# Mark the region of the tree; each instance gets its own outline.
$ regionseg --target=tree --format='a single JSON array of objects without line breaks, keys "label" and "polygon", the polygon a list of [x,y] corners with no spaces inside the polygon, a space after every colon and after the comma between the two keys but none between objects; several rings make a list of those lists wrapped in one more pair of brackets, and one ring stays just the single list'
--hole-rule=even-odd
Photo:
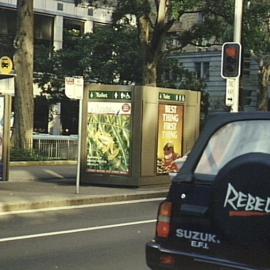
[{"label": "tree", "polygon": [[142,71],[143,75],[143,84],[152,85],[156,85],[158,78],[158,65],[162,62],[162,58],[166,57],[171,51],[177,51],[181,53],[182,49],[188,44],[194,43],[202,37],[201,33],[194,27],[190,29],[186,29],[182,32],[178,32],[178,36],[179,46],[164,50],[164,44],[169,35],[169,31],[176,21],[177,23],[180,17],[185,13],[198,13],[198,8],[201,8],[203,1],[199,0],[137,0],[123,0],[117,1],[117,5],[113,17],[114,24],[121,24],[125,21],[131,23],[134,17],[137,25],[138,36],[138,40],[142,48],[144,61]]},{"label": "tree", "polygon": [[[260,89],[259,87],[260,95],[260,101],[258,106],[259,110],[264,111],[269,111],[269,97],[270,77],[270,58],[268,54],[267,56],[263,56],[259,57],[260,61],[259,60],[260,70],[258,75],[259,77],[259,83]],[[257,59],[259,58],[255,56]]]},{"label": "tree", "polygon": [[64,78],[68,76],[83,76],[86,81],[91,82],[111,84],[129,84],[141,82],[141,61],[142,61],[139,44],[136,40],[136,31],[131,27],[120,27],[116,28],[109,26],[96,29],[95,33],[88,33],[80,37],[76,36],[70,31],[65,32],[66,41],[64,45],[63,49],[51,52],[51,55],[48,60],[48,48],[39,48],[39,54],[36,58],[35,63],[36,76],[35,80],[44,91],[56,100],[63,98],[63,92],[60,91],[64,86]]},{"label": "tree", "polygon": [[[252,1],[244,1],[243,10],[242,41],[243,55],[250,55],[252,59],[257,62],[259,69],[258,77],[259,89],[259,100],[258,109],[264,111],[268,111],[269,107],[269,98],[268,91],[270,84],[270,57],[269,53],[270,49],[270,4],[268,0],[256,0]],[[197,29],[206,37],[215,37],[215,41],[223,42],[233,40],[233,24],[234,4],[234,0],[227,0],[217,1],[205,0],[206,5],[200,10],[204,18],[204,25],[197,25]]]},{"label": "tree", "polygon": [[[137,39],[137,31],[136,27],[128,25],[118,25],[114,27],[111,26],[99,28],[93,33],[86,34],[81,37],[76,36],[73,32],[65,32],[66,41],[62,50],[52,52],[48,60],[49,51],[47,47],[40,47],[35,59],[35,70],[37,71],[35,80],[44,91],[44,93],[48,94],[52,103],[64,98],[63,88],[64,86],[64,77],[69,76],[84,76],[85,81],[92,82],[110,84],[122,84],[126,85],[133,84],[142,84],[142,68],[143,64],[142,51],[140,44]],[[204,85],[190,72],[182,67],[179,67],[176,62],[162,57],[162,63],[159,63],[157,78],[157,85],[161,87],[169,87],[176,88],[178,87],[197,90],[202,89]],[[161,75],[165,72],[177,75],[177,79],[165,82]]]},{"label": "tree", "polygon": [[[169,49],[164,49],[164,45],[171,29],[174,24],[177,23],[183,14],[192,13],[197,14],[207,7],[204,0],[117,0],[113,1],[103,0],[91,0],[89,4],[98,6],[102,4],[108,5],[114,2],[113,22],[115,26],[131,25],[135,23],[137,31],[137,38],[142,50],[143,64],[141,69],[142,77],[142,83],[148,85],[157,85],[159,78],[159,73],[158,69],[160,65],[171,51],[177,51],[181,53],[183,48],[188,44],[199,45],[204,38],[211,37],[212,39],[214,28],[211,24],[212,33],[204,23],[200,23],[195,25],[189,29],[181,29],[182,31],[177,33],[179,45]],[[222,0],[223,5],[225,0]],[[205,27],[201,27],[203,24]]]},{"label": "tree", "polygon": [[248,51],[251,56],[257,63],[259,67],[259,71],[258,75],[259,81],[259,100],[258,109],[262,111],[269,111],[269,98],[270,76],[270,5],[269,1],[265,0],[257,0],[249,3],[246,7],[244,11],[244,24],[243,41],[245,46],[245,50]]},{"label": "tree", "polygon": [[[207,47],[214,45],[220,46],[224,41],[233,41],[234,0],[222,0],[218,1],[206,0],[118,0],[112,1],[100,0],[98,1],[89,1],[90,5],[110,4],[114,1],[113,27],[84,37],[76,44],[78,52],[84,51],[84,57],[82,61],[79,55],[74,55],[73,48],[62,52],[60,59],[61,65],[69,67],[65,63],[70,57],[71,61],[75,57],[81,74],[90,80],[106,83],[129,83],[133,82],[151,85],[165,85],[160,79],[162,63],[167,62],[166,58],[172,51],[181,53],[183,48],[188,45]],[[269,0],[255,0],[251,3],[246,1],[244,6],[243,37],[243,45],[244,53],[249,52],[260,66],[259,78],[261,97],[260,109],[267,110],[268,103],[269,71],[269,58],[266,54],[269,50]],[[181,29],[174,38],[178,39],[178,46],[164,49],[164,44],[169,36],[171,27],[178,22],[182,15],[188,13],[200,14],[200,20],[188,29]],[[180,76],[184,76],[183,82],[192,81],[193,76],[174,64],[169,67],[178,68]],[[126,49],[119,50],[121,42],[117,42],[117,37],[129,49],[133,48],[129,58]],[[132,29],[133,43],[123,38],[127,33],[127,29]],[[121,71],[121,67],[124,57],[128,60]],[[197,82],[196,87],[201,90],[203,85]],[[68,74],[68,69],[64,69],[63,73]],[[135,38],[135,31],[137,35],[137,45]],[[132,78],[127,76],[136,73]],[[139,49],[139,53],[134,52]]]},{"label": "tree", "polygon": [[171,9],[171,2],[166,0],[154,1],[150,0],[146,1],[125,0],[117,2],[117,6],[113,17],[115,24],[122,24],[123,20],[128,22],[133,19],[131,15],[135,15],[138,33],[138,39],[142,49],[143,59],[144,61],[142,70],[143,84],[150,85],[156,85],[157,77],[157,68],[162,45],[163,44],[164,36],[173,24],[173,20],[170,19]]},{"label": "tree", "polygon": [[[134,16],[127,15],[128,12],[137,14],[138,18],[145,10],[141,6],[141,1],[136,1],[121,1],[117,3],[124,6],[115,6],[114,22],[112,25],[96,29],[94,33],[88,33],[80,37],[72,31],[65,31],[65,42],[62,50],[49,52],[47,48],[39,49],[35,59],[35,69],[36,73],[35,80],[43,90],[49,97],[51,103],[57,102],[65,97],[63,90],[64,88],[64,77],[69,76],[83,76],[86,81],[91,82],[111,84],[142,84],[147,81],[151,84],[163,87],[182,88],[198,90],[202,90],[205,84],[197,79],[196,76],[176,63],[169,60],[165,57],[168,51],[161,51],[160,47],[164,40],[157,41],[158,49],[152,54],[152,46],[142,44],[137,25],[134,21]],[[177,74],[177,81],[162,81],[162,74],[165,69],[173,74]],[[183,14],[185,9],[189,7],[189,1],[180,9]],[[150,62],[146,63],[145,56],[147,52],[155,58],[149,56]],[[180,44],[182,48],[188,43],[184,37]],[[112,1],[92,1],[94,4],[107,3]],[[185,34],[189,41],[194,39],[194,36]],[[156,33],[155,39],[157,40],[161,37]],[[180,16],[179,11],[175,16]],[[150,64],[153,59],[154,65]],[[190,5],[193,6],[193,1]]]},{"label": "tree", "polygon": [[[218,1],[206,0],[191,0],[187,1],[183,0],[166,0],[162,1],[146,0],[122,0],[117,2],[117,6],[115,10],[114,17],[115,23],[131,18],[131,14],[135,16],[137,25],[139,41],[142,45],[143,50],[144,62],[143,75],[145,84],[151,84],[155,85],[157,81],[157,68],[161,58],[173,50],[177,50],[180,54],[182,48],[189,44],[202,47],[209,47],[213,45],[221,45],[224,41],[233,41],[234,9],[234,0],[222,0]],[[244,54],[248,53],[256,60],[260,69],[259,75],[260,95],[260,100],[259,109],[264,111],[268,110],[269,99],[268,95],[270,71],[270,62],[269,51],[270,45],[269,24],[270,4],[268,0],[256,0],[252,1],[244,1],[244,7],[242,45],[244,50]],[[201,20],[190,28],[178,33],[178,37],[179,46],[166,51],[162,50],[162,46],[166,38],[170,28],[182,15],[187,13],[195,13],[200,14]]]},{"label": "tree", "polygon": [[21,148],[23,149],[32,147],[33,119],[33,111],[34,107],[33,98],[33,15],[33,0],[17,0],[17,10],[18,14],[17,19],[17,30],[14,42],[15,52],[13,59],[16,73],[15,82],[15,90],[14,123],[14,130],[12,139],[16,148]]}]

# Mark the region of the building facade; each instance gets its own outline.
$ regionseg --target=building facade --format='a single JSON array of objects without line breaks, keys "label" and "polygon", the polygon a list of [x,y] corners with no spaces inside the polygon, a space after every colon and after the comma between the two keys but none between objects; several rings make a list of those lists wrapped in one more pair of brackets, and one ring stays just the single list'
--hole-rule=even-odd
[{"label": "building facade", "polygon": [[[83,1],[69,0],[34,0],[34,10],[35,14],[34,23],[34,31],[35,45],[43,44],[51,47],[57,50],[63,48],[65,30],[73,30],[81,34],[94,31],[94,28],[101,24],[106,24],[110,22],[112,13],[112,8],[105,7],[103,8],[96,8],[87,4]],[[12,57],[14,50],[12,45],[16,30],[16,10],[17,0],[0,0],[0,40],[1,44],[0,49],[0,55],[7,55]]]},{"label": "building facade", "polygon": [[[88,1],[66,0],[34,0],[34,55],[38,55],[38,51],[41,45],[51,50],[59,50],[65,46],[65,31],[72,31],[79,35],[93,31],[97,27],[111,22],[112,8],[108,7],[102,7],[98,8],[90,5]],[[7,56],[13,58],[14,52],[13,41],[16,35],[17,7],[17,0],[0,0],[0,57]],[[52,128],[50,123],[51,107],[45,97],[39,96],[40,90],[34,83],[35,105],[35,109],[34,130],[43,133],[55,133],[55,131],[51,132]],[[62,101],[61,108],[62,115],[61,124],[56,132],[58,134],[72,134],[77,133],[78,123],[77,119],[78,111],[78,105],[76,101]],[[13,80],[0,80],[0,89],[10,90],[10,92],[14,91],[14,84],[10,85]]]},{"label": "building facade", "polygon": [[[80,0],[34,0],[35,23],[34,28],[35,50],[38,50],[38,45],[44,45],[48,48],[61,49],[65,43],[65,30],[77,31],[78,35],[89,32],[93,32],[98,26],[110,23],[113,10],[113,7],[102,7],[98,8],[89,4],[90,1]],[[209,95],[209,111],[222,111],[226,109],[225,104],[226,81],[220,76],[221,64],[221,47],[208,48],[202,47],[187,46],[182,53],[173,55],[184,67],[195,74],[197,78],[203,80],[206,84],[205,90]],[[13,41],[16,31],[16,0],[0,0],[0,56],[6,55],[12,58],[14,52]],[[258,84],[257,74],[258,68],[255,62],[248,58],[244,60],[243,69],[243,81],[242,79],[240,98],[243,105],[242,110],[255,110],[257,104]],[[201,19],[200,13],[196,15],[184,14],[181,18],[180,22],[173,31],[177,32],[189,28]],[[108,6],[113,6],[109,3]],[[172,45],[177,47],[177,44]]]},{"label": "building facade", "polygon": [[[193,45],[188,45],[182,49],[181,53],[174,53],[170,55],[170,57],[176,59],[179,64],[189,71],[194,73],[196,78],[205,83],[206,87],[203,89],[208,95],[209,99],[208,102],[209,104],[208,111],[212,112],[228,110],[225,104],[226,86],[226,80],[221,77],[221,54],[222,46],[215,45],[208,47],[207,44],[211,44],[211,40],[202,40],[200,45],[197,46]],[[240,111],[253,111],[257,109],[259,87],[258,78],[258,72],[259,68],[257,63],[245,54],[242,60],[242,70],[239,95],[239,104],[241,104]],[[170,41],[174,47],[180,46],[177,43],[177,35],[182,32],[191,28],[194,24],[203,22],[203,18],[200,13],[194,13],[190,14],[188,13],[182,15],[178,24],[174,25],[170,30],[171,37]],[[177,78],[174,73],[173,77]]]},{"label": "building facade", "polygon": [[[221,50],[216,49],[212,51],[186,52],[180,55],[173,56],[187,69],[195,74],[196,78],[202,80],[206,85],[204,91],[209,95],[209,105],[208,110],[211,112],[223,111],[227,109],[225,105],[226,85],[226,80],[221,77]],[[252,111],[256,110],[259,84],[258,86],[258,64],[249,57],[244,57],[242,67],[242,78],[240,82],[240,95],[239,97],[242,111]]]}]

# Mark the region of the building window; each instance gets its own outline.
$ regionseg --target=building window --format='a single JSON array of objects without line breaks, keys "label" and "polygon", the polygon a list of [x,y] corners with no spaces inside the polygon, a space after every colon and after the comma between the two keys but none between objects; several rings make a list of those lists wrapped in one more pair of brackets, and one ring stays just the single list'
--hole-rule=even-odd
[{"label": "building window", "polygon": [[210,67],[209,62],[195,62],[194,65],[195,72],[197,80],[198,79],[200,79],[205,81],[209,81],[209,71]]},{"label": "building window", "polygon": [[89,8],[88,11],[88,16],[93,16],[94,14],[94,9],[93,8]]},{"label": "building window", "polygon": [[0,9],[0,57],[6,55],[12,58],[12,57],[14,53],[13,41],[15,37],[16,31],[16,16],[17,16],[15,11],[6,9]]},{"label": "building window", "polygon": [[198,79],[202,78],[201,77],[201,62],[196,62],[195,61],[194,66],[196,77]]},{"label": "building window", "polygon": [[250,66],[251,62],[250,57],[244,57],[243,61],[242,72],[243,75],[250,76],[250,68],[251,68]]},{"label": "building window", "polygon": [[57,10],[62,11],[63,11],[63,4],[61,3],[57,3]]}]

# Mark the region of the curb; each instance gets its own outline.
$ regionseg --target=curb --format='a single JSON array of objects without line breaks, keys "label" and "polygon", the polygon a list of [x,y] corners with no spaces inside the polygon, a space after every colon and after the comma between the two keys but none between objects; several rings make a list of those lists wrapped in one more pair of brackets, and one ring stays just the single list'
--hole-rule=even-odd
[{"label": "curb", "polygon": [[152,192],[137,194],[118,194],[112,196],[110,195],[105,195],[97,196],[99,195],[89,197],[79,198],[59,199],[55,199],[40,201],[25,202],[11,203],[0,203],[0,214],[12,212],[16,211],[35,210],[40,210],[46,208],[50,208],[70,206],[77,206],[82,205],[103,203],[118,202],[135,200],[144,199],[158,198],[165,197],[169,191],[162,191]]},{"label": "curb", "polygon": [[22,167],[39,166],[54,166],[77,165],[77,161],[67,160],[54,160],[50,161],[12,161],[9,163],[10,167]]}]

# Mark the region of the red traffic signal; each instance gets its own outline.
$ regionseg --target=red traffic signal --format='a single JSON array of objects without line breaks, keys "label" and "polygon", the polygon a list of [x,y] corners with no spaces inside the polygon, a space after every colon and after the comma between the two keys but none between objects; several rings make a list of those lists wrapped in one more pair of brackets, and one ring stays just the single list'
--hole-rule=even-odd
[{"label": "red traffic signal", "polygon": [[221,76],[224,78],[235,78],[240,76],[241,58],[241,46],[239,43],[233,42],[227,42],[223,44],[222,49],[221,71]]}]

